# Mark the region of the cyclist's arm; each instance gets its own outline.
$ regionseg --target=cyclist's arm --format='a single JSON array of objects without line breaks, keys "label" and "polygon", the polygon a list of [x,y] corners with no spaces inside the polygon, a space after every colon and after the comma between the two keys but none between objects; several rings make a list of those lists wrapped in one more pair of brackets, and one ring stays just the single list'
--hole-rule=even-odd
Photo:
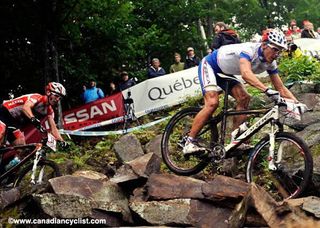
[{"label": "cyclist's arm", "polygon": [[51,131],[52,135],[59,141],[64,141],[57,128],[53,118],[50,114],[48,117],[48,120]]},{"label": "cyclist's arm", "polygon": [[28,100],[28,102],[27,100],[23,106],[22,111],[26,117],[27,116],[30,120],[30,118],[34,117],[34,115],[32,111],[32,107],[33,108],[35,104],[32,102]]},{"label": "cyclist's arm", "polygon": [[245,58],[240,58],[240,62],[239,60],[240,66],[240,71],[243,79],[252,86],[256,88],[261,90],[263,92],[267,90],[265,89],[269,88],[263,84],[256,76],[252,71],[251,68],[251,63]]},{"label": "cyclist's arm", "polygon": [[275,74],[270,75],[270,78],[273,85],[276,90],[279,91],[281,97],[282,97],[294,100],[294,101],[298,102],[298,101],[295,97],[291,92],[291,91],[286,88],[283,83],[279,75],[277,73]]}]

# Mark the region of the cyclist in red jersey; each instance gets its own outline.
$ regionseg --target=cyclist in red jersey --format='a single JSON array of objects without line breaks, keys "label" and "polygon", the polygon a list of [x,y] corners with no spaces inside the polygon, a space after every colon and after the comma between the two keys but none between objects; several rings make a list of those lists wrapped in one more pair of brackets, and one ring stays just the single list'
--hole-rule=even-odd
[{"label": "cyclist in red jersey", "polygon": [[54,82],[50,82],[46,87],[46,95],[41,95],[36,93],[24,95],[11,100],[5,100],[0,107],[0,145],[3,141],[7,130],[7,140],[13,145],[21,145],[25,144],[25,139],[24,135],[21,131],[20,128],[29,122],[33,124],[37,129],[42,129],[41,124],[38,118],[47,116],[52,135],[59,141],[61,141],[61,146],[67,146],[60,134],[58,130],[54,121],[54,112],[52,106],[57,105],[60,100],[66,95],[66,91],[64,87],[60,83]]}]

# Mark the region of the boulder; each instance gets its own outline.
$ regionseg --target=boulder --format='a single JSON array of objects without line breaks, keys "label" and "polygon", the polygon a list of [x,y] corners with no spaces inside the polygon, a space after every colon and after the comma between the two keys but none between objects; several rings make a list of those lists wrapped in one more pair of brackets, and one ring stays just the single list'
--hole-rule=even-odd
[{"label": "boulder", "polygon": [[232,198],[239,199],[246,195],[249,189],[250,189],[250,185],[247,183],[243,181],[224,176],[218,175],[212,180],[204,184],[202,190],[204,195],[206,199],[215,200],[220,200],[228,198]]},{"label": "boulder", "polygon": [[48,215],[52,217],[63,218],[81,218],[90,217],[92,212],[91,211],[92,207],[96,204],[90,199],[81,196],[73,195],[58,195],[51,193],[45,193],[43,194],[33,194],[33,198],[40,206],[43,211]]},{"label": "boulder", "polygon": [[128,205],[128,200],[125,195],[119,187],[115,183],[92,179],[80,176],[72,176],[64,176],[51,179],[49,181],[55,193],[59,195],[67,195],[83,197],[83,198],[90,199],[96,203],[96,209],[104,210],[110,212],[121,213],[124,220],[128,222],[132,222],[130,211]]},{"label": "boulder", "polygon": [[155,136],[152,140],[148,142],[145,146],[146,153],[152,153],[156,154],[159,158],[162,158],[161,149],[161,144],[162,134],[160,135]]},{"label": "boulder", "polygon": [[20,192],[18,188],[12,188],[12,189],[5,191],[0,191],[0,210],[4,209],[7,206],[15,202],[20,199]]},{"label": "boulder", "polygon": [[303,131],[298,132],[297,135],[303,139],[309,147],[313,147],[314,145],[318,145],[320,140],[320,123],[316,123],[306,127]]},{"label": "boulder", "polygon": [[141,144],[138,139],[134,134],[129,134],[122,136],[118,141],[114,143],[114,149],[117,157],[120,162],[128,162],[137,158],[144,155],[144,153]]},{"label": "boulder", "polygon": [[161,160],[156,154],[152,153],[149,153],[145,155],[137,158],[127,163],[137,175],[147,178],[148,177],[152,174],[155,173],[159,173],[160,171]]},{"label": "boulder", "polygon": [[79,176],[84,177],[95,180],[100,180],[105,181],[103,180],[108,180],[108,177],[105,175],[101,173],[89,170],[79,170],[75,172],[71,175],[75,176]]},{"label": "boulder", "polygon": [[196,198],[200,199],[204,198],[202,191],[202,185],[206,182],[189,177],[178,176],[171,174],[152,174],[149,178],[146,185],[149,199],[154,199],[161,200],[168,199],[191,198]]},{"label": "boulder", "polygon": [[190,210],[190,199],[173,199],[175,200],[161,201],[137,202],[131,202],[130,205],[131,210],[138,214],[140,218],[153,225],[176,225],[191,226],[188,219],[188,215]]}]

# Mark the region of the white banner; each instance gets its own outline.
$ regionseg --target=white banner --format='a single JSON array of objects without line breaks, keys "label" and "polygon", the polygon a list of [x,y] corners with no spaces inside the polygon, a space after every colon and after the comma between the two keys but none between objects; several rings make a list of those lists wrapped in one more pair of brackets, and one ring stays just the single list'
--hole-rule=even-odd
[{"label": "white banner", "polygon": [[302,39],[298,39],[294,40],[294,42],[302,51],[305,55],[312,55],[310,56],[320,55],[320,39],[300,38]]},{"label": "white banner", "polygon": [[189,69],[147,80],[140,83],[122,92],[125,99],[128,97],[128,91],[132,92],[131,93],[131,97],[134,101],[135,115],[138,117],[160,110],[176,105],[185,101],[187,97],[192,97],[201,93],[200,83],[198,77],[198,67],[194,67]]}]

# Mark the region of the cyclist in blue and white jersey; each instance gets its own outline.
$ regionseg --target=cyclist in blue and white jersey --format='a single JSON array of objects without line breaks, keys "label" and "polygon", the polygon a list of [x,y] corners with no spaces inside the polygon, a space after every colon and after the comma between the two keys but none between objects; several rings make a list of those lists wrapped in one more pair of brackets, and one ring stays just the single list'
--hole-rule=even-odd
[{"label": "cyclist in blue and white jersey", "polygon": [[[219,95],[221,90],[225,90],[226,84],[224,79],[217,74],[220,73],[231,75],[241,75],[243,79],[252,86],[262,91],[272,99],[277,101],[280,97],[288,98],[298,102],[294,95],[285,87],[278,74],[276,59],[283,50],[287,49],[287,45],[284,33],[272,30],[263,36],[261,43],[249,43],[233,44],[224,46],[203,58],[198,69],[200,82],[204,98],[204,106],[200,112],[195,116],[189,136],[183,149],[183,154],[192,154],[206,150],[197,143],[196,136],[209,118],[217,108],[219,104]],[[229,87],[231,94],[235,99],[237,103],[236,110],[243,110],[247,109],[250,101],[250,96],[245,89],[243,85],[236,80],[232,80]],[[256,75],[265,71],[267,71],[275,90],[269,88],[260,81]],[[235,115],[233,121],[235,129],[246,120],[247,115]]]}]

